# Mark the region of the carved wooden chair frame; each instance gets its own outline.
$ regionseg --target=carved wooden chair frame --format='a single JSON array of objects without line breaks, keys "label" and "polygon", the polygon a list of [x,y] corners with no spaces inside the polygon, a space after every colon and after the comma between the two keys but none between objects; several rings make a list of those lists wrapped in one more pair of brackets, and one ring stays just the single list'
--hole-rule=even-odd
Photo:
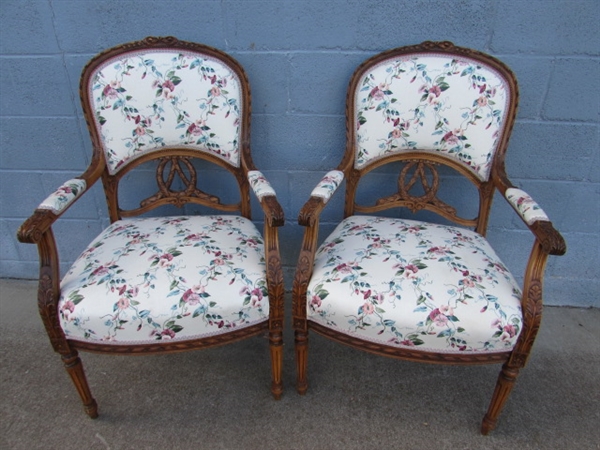
[{"label": "carved wooden chair frame", "polygon": [[[518,87],[514,75],[503,63],[492,57],[474,50],[458,47],[449,42],[425,42],[418,45],[389,50],[367,60],[357,68],[350,82],[347,95],[346,122],[347,146],[342,160],[336,170],[342,173],[346,183],[344,217],[349,217],[357,213],[372,214],[391,208],[406,207],[413,212],[423,210],[432,211],[462,226],[474,228],[477,233],[485,237],[493,196],[496,189],[503,197],[507,190],[514,187],[505,173],[505,157],[509,136],[515,120],[518,100]],[[481,62],[502,74],[510,85],[510,96],[505,129],[494,156],[489,180],[481,180],[457,161],[436,152],[403,151],[384,156],[359,169],[354,166],[356,133],[354,96],[365,72],[379,63],[393,57],[430,53],[462,56]],[[303,395],[308,389],[307,370],[308,336],[310,330],[342,344],[376,354],[406,360],[432,363],[469,365],[476,364],[503,363],[494,393],[481,427],[482,434],[486,434],[494,428],[501,410],[507,399],[520,370],[526,363],[539,328],[542,314],[542,281],[548,255],[562,255],[567,250],[563,238],[549,220],[538,220],[526,225],[533,234],[535,239],[524,276],[522,294],[523,329],[516,345],[512,351],[488,354],[433,353],[412,350],[408,347],[387,346],[350,336],[307,319],[307,287],[311,278],[317,248],[320,216],[331,194],[317,196],[313,194],[300,210],[298,221],[305,229],[293,286],[293,321],[297,369],[297,391]],[[479,191],[478,216],[471,220],[460,217],[455,210],[437,197],[439,183],[437,165],[448,166],[468,178]],[[398,194],[379,199],[374,205],[361,205],[356,202],[357,188],[362,177],[373,170],[390,162],[405,164],[399,176]],[[420,188],[419,194],[410,194],[415,184]]]},{"label": "carved wooden chair frame", "polygon": [[[229,213],[237,213],[250,220],[251,214],[249,172],[256,170],[250,152],[250,89],[246,72],[233,58],[217,49],[203,45],[179,40],[173,37],[149,37],[144,40],[121,45],[105,51],[93,58],[83,70],[80,86],[80,94],[84,114],[92,139],[93,153],[89,168],[75,180],[84,184],[86,190],[101,178],[104,187],[111,223],[122,218],[137,216],[164,204],[180,207],[186,204],[194,204]],[[115,174],[108,170],[98,129],[94,123],[94,112],[86,89],[95,69],[105,61],[122,53],[139,50],[155,50],[166,49],[196,52],[223,62],[240,79],[242,110],[240,137],[240,162],[237,168],[212,154],[183,147],[158,150],[143,155]],[[37,244],[40,260],[40,274],[38,296],[39,311],[54,350],[60,354],[67,371],[75,385],[88,415],[94,419],[98,415],[96,402],[92,395],[78,354],[79,350],[102,353],[112,353],[132,355],[179,352],[217,346],[259,335],[269,334],[272,380],[271,392],[277,400],[282,395],[282,380],[283,280],[279,250],[278,229],[284,222],[283,211],[274,194],[260,196],[260,203],[264,216],[264,238],[269,304],[269,320],[244,328],[235,329],[225,333],[193,340],[175,341],[164,340],[151,343],[132,345],[107,345],[100,342],[85,342],[68,339],[61,327],[58,306],[61,293],[59,263],[59,254],[52,227],[70,205],[59,211],[39,208],[23,223],[18,232],[18,238],[21,242]],[[118,186],[123,177],[133,169],[150,160],[160,160],[155,174],[159,192],[141,202],[140,207],[130,210],[121,209],[118,199]],[[240,202],[233,204],[223,204],[218,197],[204,193],[196,187],[197,173],[191,161],[194,157],[202,159],[221,167],[233,175],[239,186]],[[173,181],[176,174],[185,186],[184,190],[176,190]]]}]

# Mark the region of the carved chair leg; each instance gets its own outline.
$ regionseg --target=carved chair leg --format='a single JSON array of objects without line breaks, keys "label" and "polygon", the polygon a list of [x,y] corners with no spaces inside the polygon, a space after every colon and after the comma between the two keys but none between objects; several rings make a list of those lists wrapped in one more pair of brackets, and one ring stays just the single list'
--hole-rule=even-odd
[{"label": "carved chair leg", "polygon": [[283,392],[282,378],[283,356],[283,340],[281,331],[269,332],[271,362],[272,368],[272,383],[271,390],[273,395],[276,400],[280,399]]},{"label": "carved chair leg", "polygon": [[511,367],[506,362],[503,366],[498,378],[494,393],[486,414],[482,422],[481,431],[482,435],[486,435],[495,428],[499,415],[514,386],[517,377],[519,373],[519,368],[515,367]]},{"label": "carved chair leg", "polygon": [[297,391],[300,395],[304,395],[308,389],[307,374],[307,367],[308,361],[307,357],[308,351],[308,335],[307,331],[302,331],[296,330],[295,335],[295,346],[296,360],[297,376],[296,387]]},{"label": "carved chair leg", "polygon": [[92,418],[98,418],[98,411],[97,404],[91,393],[84,371],[82,363],[76,350],[73,350],[71,354],[62,355],[62,359],[66,369],[74,384],[81,398],[84,405],[84,409],[87,415]]}]

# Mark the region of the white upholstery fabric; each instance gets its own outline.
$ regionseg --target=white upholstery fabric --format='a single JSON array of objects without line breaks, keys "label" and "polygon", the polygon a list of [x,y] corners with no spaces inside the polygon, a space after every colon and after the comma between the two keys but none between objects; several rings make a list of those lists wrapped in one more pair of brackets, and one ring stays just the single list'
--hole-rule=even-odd
[{"label": "white upholstery fabric", "polygon": [[549,221],[548,217],[538,204],[524,191],[516,188],[510,188],[506,190],[505,195],[509,202],[526,223],[530,225],[536,221],[540,220],[543,221]]},{"label": "white upholstery fabric", "polygon": [[332,170],[325,175],[316,186],[311,193],[311,196],[318,197],[323,199],[326,204],[328,201],[335,192],[344,178],[344,172],[337,170]]},{"label": "white upholstery fabric", "polygon": [[506,82],[493,70],[468,59],[440,54],[415,54],[402,59],[393,58],[380,63],[365,74],[355,93],[355,104],[356,148],[355,167],[361,168],[373,161],[388,154],[416,149],[442,153],[461,162],[469,168],[482,180],[488,180],[493,155],[496,150],[499,137],[503,129],[508,97]]},{"label": "white upholstery fabric", "polygon": [[520,303],[521,294],[517,283],[483,237],[470,230],[415,221],[365,216],[352,216],[342,221],[317,251],[313,274],[307,290],[307,312],[309,320],[352,336],[387,345],[436,352],[500,352],[510,350],[515,344],[522,327],[522,317]]},{"label": "white upholstery fabric", "polygon": [[260,199],[265,196],[276,196],[276,193],[268,181],[260,171],[256,170],[248,172],[248,178],[250,185],[258,199]]},{"label": "white upholstery fabric", "polygon": [[142,343],[168,339],[184,340],[212,335],[266,321],[269,309],[267,292],[263,242],[258,231],[249,220],[236,216],[186,216],[178,217],[132,219],[117,221],[104,231],[79,257],[61,283],[62,294],[59,305],[62,326],[69,339],[113,343]]},{"label": "white upholstery fabric", "polygon": [[173,147],[186,147],[213,154],[235,166],[239,166],[239,132],[241,109],[241,89],[239,79],[224,63],[201,54],[190,54],[178,49],[140,53],[132,53],[106,62],[98,71],[90,82],[89,93],[95,113],[96,125],[100,131],[109,172],[114,175],[130,161],[148,152]]},{"label": "white upholstery fabric", "polygon": [[38,209],[43,209],[50,210],[56,214],[58,214],[64,210],[78,198],[86,189],[86,182],[82,179],[71,179],[62,185],[53,193],[44,200],[38,207]]}]

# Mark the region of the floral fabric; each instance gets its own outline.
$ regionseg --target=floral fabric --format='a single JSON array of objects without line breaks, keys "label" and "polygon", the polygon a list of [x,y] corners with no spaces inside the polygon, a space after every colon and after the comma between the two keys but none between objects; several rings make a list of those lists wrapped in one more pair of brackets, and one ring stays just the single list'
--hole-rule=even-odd
[{"label": "floral fabric", "polygon": [[510,188],[506,190],[505,195],[509,202],[526,223],[530,225],[536,221],[540,220],[543,221],[549,221],[548,217],[538,204],[525,192],[516,188]]},{"label": "floral fabric", "polygon": [[513,349],[522,327],[522,317],[520,304],[521,292],[513,277],[482,236],[470,230],[415,221],[365,216],[352,216],[342,221],[318,249],[314,265],[314,270],[307,292],[307,314],[309,320],[352,336],[386,345],[435,352],[503,352]]},{"label": "floral fabric", "polygon": [[365,74],[355,93],[355,108],[356,144],[355,167],[361,168],[376,159],[392,153],[417,149],[442,153],[458,160],[467,166],[482,180],[488,180],[493,156],[503,129],[508,97],[507,87],[504,80],[493,70],[468,59],[443,55],[427,54],[383,61]]},{"label": "floral fabric", "polygon": [[326,203],[336,191],[339,185],[344,179],[344,173],[338,170],[334,170],[327,173],[313,190],[311,196],[323,198],[324,202]]},{"label": "floral fabric", "polygon": [[263,241],[257,229],[248,219],[236,216],[190,216],[184,217],[149,218],[120,220],[108,227],[79,257],[62,281],[59,308],[62,327],[69,339],[110,343],[141,343],[172,339],[186,340],[220,333],[252,325],[267,320],[269,309],[267,291]]},{"label": "floral fabric", "polygon": [[95,114],[96,125],[99,129],[110,173],[115,174],[133,159],[149,152],[172,147],[187,147],[216,155],[234,165],[239,167],[239,132],[241,108],[240,100],[241,90],[239,78],[223,63],[201,54],[155,50],[144,53],[131,53],[109,61],[99,68],[89,85],[89,93]]},{"label": "floral fabric", "polygon": [[255,170],[248,172],[248,178],[250,185],[258,199],[260,199],[265,196],[276,196],[275,190],[273,189],[268,181],[260,171]]},{"label": "floral fabric", "polygon": [[44,200],[38,207],[38,209],[45,209],[50,210],[56,214],[58,214],[68,207],[72,203],[86,190],[86,182],[82,179],[71,179],[58,188],[58,189]]}]

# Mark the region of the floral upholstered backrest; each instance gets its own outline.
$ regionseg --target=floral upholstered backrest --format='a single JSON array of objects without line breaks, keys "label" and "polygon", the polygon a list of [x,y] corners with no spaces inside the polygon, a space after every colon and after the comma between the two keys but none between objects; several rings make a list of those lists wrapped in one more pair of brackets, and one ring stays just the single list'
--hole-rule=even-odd
[{"label": "floral upholstered backrest", "polygon": [[212,154],[236,167],[240,165],[240,131],[243,103],[241,82],[237,74],[223,61],[210,55],[183,48],[147,48],[122,53],[106,60],[96,68],[89,78],[88,85],[82,87],[87,93],[102,147],[105,155],[109,173],[113,175],[138,157],[154,151],[175,148],[186,148]]},{"label": "floral upholstered backrest", "polygon": [[365,69],[357,81],[354,93],[354,165],[358,170],[374,161],[390,154],[418,150],[442,153],[461,162],[483,182],[489,178],[493,157],[505,128],[510,92],[510,86],[501,74],[492,67],[474,59],[441,52],[423,52],[391,56]]}]

